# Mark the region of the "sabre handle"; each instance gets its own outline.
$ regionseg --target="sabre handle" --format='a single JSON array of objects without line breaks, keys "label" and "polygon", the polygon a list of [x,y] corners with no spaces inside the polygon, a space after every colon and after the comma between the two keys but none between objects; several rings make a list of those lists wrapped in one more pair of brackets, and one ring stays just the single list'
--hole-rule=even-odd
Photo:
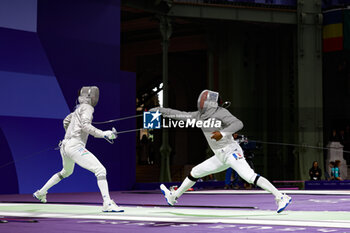
[{"label": "sabre handle", "polygon": [[114,144],[114,138],[115,140],[118,136],[116,135],[118,134],[117,130],[113,127],[111,131],[108,131],[112,133],[111,134],[107,136],[106,134],[104,137],[104,139],[111,144]]}]

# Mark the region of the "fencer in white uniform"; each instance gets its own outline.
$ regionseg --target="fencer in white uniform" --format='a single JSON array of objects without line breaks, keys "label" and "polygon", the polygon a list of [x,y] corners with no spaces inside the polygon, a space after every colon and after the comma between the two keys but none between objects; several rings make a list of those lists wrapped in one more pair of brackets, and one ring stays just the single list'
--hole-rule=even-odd
[{"label": "fencer in white uniform", "polygon": [[291,201],[290,197],[280,192],[265,178],[255,173],[253,169],[249,166],[244,157],[243,151],[237,142],[234,140],[232,135],[243,128],[243,123],[235,117],[226,109],[218,106],[218,101],[219,93],[205,89],[200,95],[198,99],[198,111],[192,112],[185,112],[161,107],[150,109],[150,111],[159,111],[163,117],[171,118],[177,120],[197,119],[201,121],[212,120],[221,121],[221,127],[216,126],[209,128],[201,128],[210,147],[213,151],[216,154],[193,168],[188,176],[177,190],[169,190],[162,184],[160,187],[169,205],[174,205],[182,194],[195,184],[198,179],[211,174],[223,171],[230,167],[237,171],[240,177],[248,182],[258,186],[274,195],[278,206],[277,211],[279,213],[285,209]]},{"label": "fencer in white uniform", "polygon": [[64,119],[63,124],[64,128],[66,131],[64,139],[60,145],[60,149],[63,165],[63,169],[59,172],[53,175],[42,188],[33,194],[34,197],[44,203],[47,203],[46,196],[47,192],[51,187],[72,174],[76,163],[80,166],[94,173],[97,179],[99,189],[103,198],[103,203],[102,212],[121,212],[125,211],[121,208],[110,198],[108,184],[106,178],[107,173],[105,168],[95,156],[95,155],[86,149],[87,140],[89,135],[92,135],[97,138],[107,138],[111,140],[115,139],[116,137],[115,133],[111,130],[103,131],[96,128],[91,124],[93,117],[94,108],[99,100],[99,89],[95,85],[90,87],[82,87],[79,93],[78,99],[79,103],[76,107],[75,111],[70,114]]}]

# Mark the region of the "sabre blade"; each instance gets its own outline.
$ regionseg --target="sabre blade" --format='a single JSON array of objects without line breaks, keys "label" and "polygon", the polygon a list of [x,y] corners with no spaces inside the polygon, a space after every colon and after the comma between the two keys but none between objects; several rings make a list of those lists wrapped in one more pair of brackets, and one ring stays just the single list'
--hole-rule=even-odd
[{"label": "sabre blade", "polygon": [[143,116],[143,114],[138,114],[138,115],[123,117],[124,118],[119,118],[106,121],[98,122],[91,122],[94,124],[105,124],[114,122],[119,121],[130,119],[131,119]]},{"label": "sabre blade", "polygon": [[135,129],[122,131],[117,132],[117,134],[121,134],[126,133],[139,131],[145,129],[143,128],[137,128],[139,129]]}]

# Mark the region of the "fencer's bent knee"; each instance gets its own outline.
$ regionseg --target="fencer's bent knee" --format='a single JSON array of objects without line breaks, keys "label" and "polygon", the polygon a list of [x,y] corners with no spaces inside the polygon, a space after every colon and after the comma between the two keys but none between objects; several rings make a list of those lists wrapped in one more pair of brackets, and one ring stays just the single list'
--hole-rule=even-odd
[{"label": "fencer's bent knee", "polygon": [[257,182],[260,177],[259,173],[258,175],[257,173],[256,176],[254,180],[254,183],[253,183],[256,187],[257,183]]},{"label": "fencer's bent knee", "polygon": [[73,170],[67,170],[63,168],[60,172],[57,173],[57,174],[61,180],[64,178],[66,178],[70,176],[73,172]]},{"label": "fencer's bent knee", "polygon": [[197,168],[195,167],[190,171],[189,176],[190,176],[194,179],[196,179],[192,181],[195,181],[201,178],[201,174],[202,172]]},{"label": "fencer's bent knee", "polygon": [[201,175],[199,175],[200,171],[198,170],[197,165],[196,167],[192,168],[188,176],[188,178],[192,181],[197,182],[197,180],[201,178]]},{"label": "fencer's bent knee", "polygon": [[256,185],[258,180],[260,177],[260,175],[255,173],[249,180],[247,180],[248,183]]},{"label": "fencer's bent knee", "polygon": [[196,181],[200,178],[196,178],[191,175],[191,171],[188,176],[188,179],[194,182],[198,182]]},{"label": "fencer's bent knee", "polygon": [[98,177],[106,177],[107,172],[106,171],[105,167],[103,166],[99,166],[95,171],[95,176]]},{"label": "fencer's bent knee", "polygon": [[59,171],[57,174],[56,172],[57,175],[60,179],[61,180],[64,178]]}]

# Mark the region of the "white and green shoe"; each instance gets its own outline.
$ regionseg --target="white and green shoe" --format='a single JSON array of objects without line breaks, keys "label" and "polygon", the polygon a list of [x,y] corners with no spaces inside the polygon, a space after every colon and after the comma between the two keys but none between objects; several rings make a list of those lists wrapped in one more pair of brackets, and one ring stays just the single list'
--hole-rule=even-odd
[{"label": "white and green shoe", "polygon": [[33,197],[40,201],[40,202],[45,203],[47,202],[46,196],[47,192],[43,193],[40,192],[40,190],[37,190],[34,194],[33,192]]}]

